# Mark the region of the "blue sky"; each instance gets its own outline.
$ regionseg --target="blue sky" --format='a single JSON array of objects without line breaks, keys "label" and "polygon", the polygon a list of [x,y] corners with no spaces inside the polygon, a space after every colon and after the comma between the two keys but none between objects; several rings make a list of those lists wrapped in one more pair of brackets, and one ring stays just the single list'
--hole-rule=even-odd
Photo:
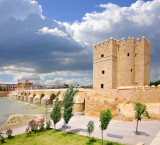
[{"label": "blue sky", "polygon": [[[41,6],[42,4],[43,10],[43,14],[47,17],[53,19],[55,19],[59,21],[66,22],[64,21],[68,22],[81,21],[82,17],[87,13],[91,13],[95,11],[98,12],[102,12],[103,10],[104,9],[97,7],[101,4],[105,4],[110,3],[116,4],[122,7],[127,7],[131,5],[133,3],[137,1],[135,0],[78,0],[80,1],[76,0],[37,0],[37,1]],[[143,0],[146,1],[148,0]]]},{"label": "blue sky", "polygon": [[92,72],[93,64],[92,65],[93,56],[92,45],[110,38],[111,37],[120,40],[123,36],[126,40],[129,37],[140,38],[144,35],[152,44],[151,53],[151,81],[160,80],[160,56],[159,58],[160,50],[160,4],[159,0],[146,1],[138,0],[139,1],[131,0],[82,0],[78,1],[74,0],[6,0],[0,0],[0,60],[0,67],[4,67],[0,72],[0,83],[17,83],[18,78],[22,81],[27,80],[33,81],[35,83],[48,85],[68,83],[69,84],[91,85],[93,76]]}]

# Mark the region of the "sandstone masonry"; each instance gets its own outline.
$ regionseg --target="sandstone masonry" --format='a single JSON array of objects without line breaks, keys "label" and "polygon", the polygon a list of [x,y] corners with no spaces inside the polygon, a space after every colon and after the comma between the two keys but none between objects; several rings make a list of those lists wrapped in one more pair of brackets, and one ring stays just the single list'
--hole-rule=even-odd
[{"label": "sandstone masonry", "polygon": [[106,40],[105,42],[97,43],[99,44],[93,46],[93,89],[114,89],[122,87],[139,86],[149,86],[150,84],[150,48],[151,46],[149,41],[144,37],[142,37],[141,42],[139,38],[138,37],[136,43],[134,39],[135,38],[131,38],[129,36],[126,42],[124,38],[121,39],[121,42],[110,37],[110,41]]}]

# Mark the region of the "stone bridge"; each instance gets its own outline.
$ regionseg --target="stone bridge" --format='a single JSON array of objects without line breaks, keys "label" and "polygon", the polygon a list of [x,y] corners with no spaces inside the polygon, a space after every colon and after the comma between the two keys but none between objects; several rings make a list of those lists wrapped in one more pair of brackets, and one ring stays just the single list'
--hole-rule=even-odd
[{"label": "stone bridge", "polygon": [[[74,106],[74,112],[85,112],[85,115],[88,116],[95,117],[99,117],[100,112],[108,107],[111,109],[114,119],[117,119],[117,114],[119,109],[121,110],[122,120],[133,120],[134,118],[134,114],[133,103],[135,102],[139,102],[144,104],[147,106],[147,110],[152,118],[160,120],[160,85],[156,87],[155,86],[135,87],[126,88],[114,89],[99,90],[91,89],[84,89],[78,88],[79,91],[74,98],[75,103]],[[55,100],[56,95],[58,91],[62,91],[60,92],[59,99],[63,108],[63,99],[67,89],[47,89],[45,90],[34,90],[14,91],[10,92],[9,97],[15,99],[44,105],[46,100],[48,100],[49,104],[53,104]]]},{"label": "stone bridge", "polygon": [[[62,107],[63,105],[63,99],[65,94],[67,90],[68,89],[48,89],[44,90],[29,90],[17,91],[13,91],[7,96],[13,99],[21,100],[22,101],[29,102],[37,104],[45,105],[46,99],[50,105],[53,104],[54,104],[55,98],[58,91],[62,91],[61,92],[59,96],[59,102],[60,100]],[[85,111],[85,101],[87,89],[77,89],[80,91],[75,95],[74,100],[75,101],[74,108],[74,112],[81,112]]]}]

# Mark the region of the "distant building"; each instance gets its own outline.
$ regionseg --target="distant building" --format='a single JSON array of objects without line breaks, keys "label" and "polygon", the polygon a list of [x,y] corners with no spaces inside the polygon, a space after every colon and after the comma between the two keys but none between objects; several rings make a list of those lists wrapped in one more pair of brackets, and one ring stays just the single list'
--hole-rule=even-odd
[{"label": "distant building", "polygon": [[4,85],[1,85],[0,83],[0,91],[6,91],[6,87],[8,86]]},{"label": "distant building", "polygon": [[37,89],[41,90],[42,88],[43,90],[43,86],[39,85],[38,84]]},{"label": "distant building", "polygon": [[17,87],[17,85],[11,84],[0,84],[0,91],[14,91]]},{"label": "distant building", "polygon": [[48,89],[54,89],[65,88],[69,88],[69,85],[67,84],[62,84],[60,85],[52,85],[44,86]]},{"label": "distant building", "polygon": [[27,79],[25,82],[21,82],[18,78],[18,85],[16,89],[17,90],[24,90],[22,89],[27,90],[32,89],[34,87],[33,82],[29,82]]},{"label": "distant building", "polygon": [[[15,84],[0,84],[0,91],[7,91],[22,90],[28,90],[33,88],[34,87],[33,82],[29,82],[27,79],[25,82],[20,82],[19,78],[18,80],[18,84],[17,85]],[[42,85],[41,87],[40,85],[38,89],[42,89]]]},{"label": "distant building", "polygon": [[11,84],[12,85],[7,84],[6,87],[6,91],[14,91],[17,87],[17,85]]},{"label": "distant building", "polygon": [[33,90],[39,90],[44,89],[44,87],[40,85],[32,87]]}]

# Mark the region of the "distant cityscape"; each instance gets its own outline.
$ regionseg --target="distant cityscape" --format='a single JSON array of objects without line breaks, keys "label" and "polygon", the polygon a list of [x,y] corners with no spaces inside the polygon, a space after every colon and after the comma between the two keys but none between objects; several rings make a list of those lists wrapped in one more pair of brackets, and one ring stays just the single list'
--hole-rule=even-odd
[{"label": "distant cityscape", "polygon": [[[54,85],[45,85],[33,84],[33,82],[29,82],[28,80],[24,81],[21,81],[19,79],[17,84],[0,84],[0,91],[12,91],[27,90],[34,90],[49,89],[55,89],[66,88],[70,88],[68,87],[72,85],[66,84],[62,84],[56,85],[52,84]],[[78,84],[79,85],[73,86],[76,88],[93,88],[93,85],[82,86]]]}]

